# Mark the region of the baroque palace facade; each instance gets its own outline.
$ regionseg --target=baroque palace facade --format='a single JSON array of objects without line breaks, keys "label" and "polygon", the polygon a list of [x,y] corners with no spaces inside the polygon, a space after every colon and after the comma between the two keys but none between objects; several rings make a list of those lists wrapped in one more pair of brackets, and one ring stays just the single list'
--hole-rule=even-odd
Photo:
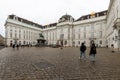
[{"label": "baroque palace facade", "polygon": [[70,15],[64,15],[59,19],[57,23],[52,23],[48,25],[45,25],[43,26],[33,22],[19,17],[15,15],[9,15],[7,19],[5,24],[6,40],[6,45],[10,46],[10,45],[14,44],[27,45],[25,44],[35,45],[42,42],[46,42],[44,43],[48,45],[55,44],[59,44],[59,45],[63,44],[63,46],[80,46],[83,41],[87,46],[90,46],[90,44],[93,40],[97,46],[103,47],[107,46],[110,47],[113,43],[115,48],[120,48],[120,0],[110,0],[110,4],[108,10],[94,13],[82,16],[76,20]]}]

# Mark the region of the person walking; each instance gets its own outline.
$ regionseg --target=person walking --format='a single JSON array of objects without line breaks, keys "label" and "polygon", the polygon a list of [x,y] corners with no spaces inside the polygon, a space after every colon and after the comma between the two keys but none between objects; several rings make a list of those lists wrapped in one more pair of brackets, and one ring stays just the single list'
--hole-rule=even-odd
[{"label": "person walking", "polygon": [[15,44],[12,45],[13,49],[14,51],[15,49]]},{"label": "person walking", "polygon": [[95,56],[97,52],[96,49],[96,47],[94,43],[93,42],[90,49],[90,53],[89,54],[91,58],[91,61],[95,62]]},{"label": "person walking", "polygon": [[114,46],[115,45],[111,44],[112,52],[112,53],[116,52],[114,50]]},{"label": "person walking", "polygon": [[17,51],[19,49],[19,45],[17,43],[16,48],[17,46]]},{"label": "person walking", "polygon": [[86,56],[85,54],[86,48],[86,47],[84,43],[82,43],[80,47],[80,59],[84,58],[85,60]]}]

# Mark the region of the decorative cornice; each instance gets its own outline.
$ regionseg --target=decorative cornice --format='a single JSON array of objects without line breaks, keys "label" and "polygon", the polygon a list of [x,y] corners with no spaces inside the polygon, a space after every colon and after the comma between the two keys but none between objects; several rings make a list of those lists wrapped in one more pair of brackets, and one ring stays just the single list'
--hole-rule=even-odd
[{"label": "decorative cornice", "polygon": [[11,23],[17,25],[23,26],[29,28],[36,29],[42,31],[42,29],[40,28],[29,25],[27,25],[27,24],[16,21],[15,21],[11,19],[7,19],[6,22],[5,26],[8,24],[6,23]]}]

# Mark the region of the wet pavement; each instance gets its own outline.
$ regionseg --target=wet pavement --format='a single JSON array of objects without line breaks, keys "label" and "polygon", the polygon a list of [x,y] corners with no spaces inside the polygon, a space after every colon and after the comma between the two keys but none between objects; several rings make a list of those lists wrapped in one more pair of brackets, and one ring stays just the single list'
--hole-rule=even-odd
[{"label": "wet pavement", "polygon": [[1,46],[0,44],[0,50],[4,48],[6,46]]},{"label": "wet pavement", "polygon": [[0,51],[0,80],[120,80],[120,52],[111,53],[111,50],[106,48],[98,48],[97,51],[96,60],[94,63],[90,61],[89,50],[89,48],[87,48],[86,56],[86,60],[80,60],[79,57],[79,48],[63,48],[62,50],[59,48],[48,48],[50,47],[38,48],[33,47],[29,48],[19,48],[19,50],[10,48],[5,48],[1,50]]}]

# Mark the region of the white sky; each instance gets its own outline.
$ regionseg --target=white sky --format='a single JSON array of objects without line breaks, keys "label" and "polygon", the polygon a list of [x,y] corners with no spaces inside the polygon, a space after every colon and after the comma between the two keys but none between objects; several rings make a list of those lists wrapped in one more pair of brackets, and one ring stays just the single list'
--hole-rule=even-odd
[{"label": "white sky", "polygon": [[17,16],[21,17],[25,19],[27,19],[34,22],[38,23],[42,25],[45,25],[51,23],[57,22],[61,16],[66,14],[66,13],[72,16],[76,19],[78,19],[80,16],[92,13],[93,11],[95,12],[104,11],[102,10],[107,10],[109,5],[109,1],[111,0],[0,0],[0,34],[5,35],[5,31],[4,26],[6,18],[7,20],[8,15],[13,14]]}]

